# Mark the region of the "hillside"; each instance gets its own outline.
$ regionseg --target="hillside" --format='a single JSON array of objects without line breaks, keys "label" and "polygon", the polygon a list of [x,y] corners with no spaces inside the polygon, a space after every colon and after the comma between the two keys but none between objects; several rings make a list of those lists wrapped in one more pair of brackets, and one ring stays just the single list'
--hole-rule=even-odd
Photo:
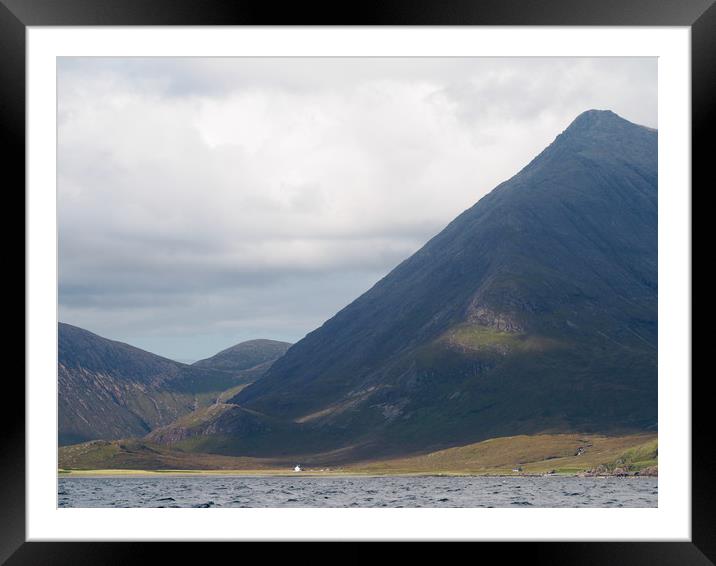
[{"label": "hillside", "polygon": [[[123,343],[107,339],[75,326],[60,323],[58,327],[58,375],[59,441],[61,445],[93,439],[113,439],[143,436],[155,428],[167,424],[199,407],[212,403],[224,392],[236,393],[241,387],[261,376],[275,358],[258,355],[253,350],[246,358],[243,369],[225,370],[182,364]],[[258,368],[251,364],[255,358],[259,360]]]}]

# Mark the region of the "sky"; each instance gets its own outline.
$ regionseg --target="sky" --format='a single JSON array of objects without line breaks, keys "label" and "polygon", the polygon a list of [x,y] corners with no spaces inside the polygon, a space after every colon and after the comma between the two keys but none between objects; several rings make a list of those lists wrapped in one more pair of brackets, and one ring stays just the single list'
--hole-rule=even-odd
[{"label": "sky", "polygon": [[58,141],[57,184],[60,320],[179,361],[196,361],[246,339],[265,338],[295,342],[346,306],[502,181],[514,175],[562,132],[580,112],[594,108],[611,110],[633,122],[657,128],[657,59],[647,58],[77,58],[58,58]]}]

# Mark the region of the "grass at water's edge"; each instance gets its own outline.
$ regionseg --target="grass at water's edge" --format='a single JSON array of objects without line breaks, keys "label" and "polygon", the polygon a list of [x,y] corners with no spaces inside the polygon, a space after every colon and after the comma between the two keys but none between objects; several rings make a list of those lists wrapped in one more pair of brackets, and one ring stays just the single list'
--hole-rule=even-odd
[{"label": "grass at water's edge", "polygon": [[623,436],[611,436],[568,434],[540,434],[542,435],[503,437],[415,456],[338,465],[306,465],[301,472],[293,472],[294,464],[303,464],[300,457],[291,462],[255,458],[222,456],[213,454],[184,453],[138,441],[98,441],[61,448],[59,475],[63,477],[202,476],[225,475],[258,476],[347,476],[351,475],[388,476],[422,476],[429,475],[460,476],[579,475],[583,474],[614,475],[656,474],[658,467],[658,441],[655,434],[638,434]]}]

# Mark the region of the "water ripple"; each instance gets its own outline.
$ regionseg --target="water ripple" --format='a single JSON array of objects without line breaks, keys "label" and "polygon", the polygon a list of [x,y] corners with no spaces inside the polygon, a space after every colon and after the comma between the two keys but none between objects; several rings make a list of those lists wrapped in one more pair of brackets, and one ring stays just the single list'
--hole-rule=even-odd
[{"label": "water ripple", "polygon": [[59,478],[58,507],[351,507],[656,507],[658,499],[658,478],[596,478],[553,477],[549,478],[521,477],[500,478],[480,477],[253,477],[213,476],[192,478],[160,477],[85,478],[69,477]]}]

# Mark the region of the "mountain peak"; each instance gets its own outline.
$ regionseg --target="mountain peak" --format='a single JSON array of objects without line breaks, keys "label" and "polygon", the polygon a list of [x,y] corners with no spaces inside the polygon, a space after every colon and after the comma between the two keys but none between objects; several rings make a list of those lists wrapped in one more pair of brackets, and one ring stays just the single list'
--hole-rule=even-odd
[{"label": "mountain peak", "polygon": [[565,168],[564,163],[568,155],[578,155],[582,158],[600,161],[605,165],[608,161],[610,167],[626,161],[635,166],[655,172],[657,168],[655,149],[658,130],[628,121],[610,110],[590,109],[579,114],[564,131],[562,131],[546,149],[538,155],[516,176],[524,181],[534,175],[548,171],[552,174],[559,171],[564,171],[571,175]]},{"label": "mountain peak", "polygon": [[620,130],[629,126],[633,127],[637,125],[621,117],[610,110],[604,110],[590,109],[578,115],[572,122],[565,131],[567,133],[577,133],[600,132]]}]

